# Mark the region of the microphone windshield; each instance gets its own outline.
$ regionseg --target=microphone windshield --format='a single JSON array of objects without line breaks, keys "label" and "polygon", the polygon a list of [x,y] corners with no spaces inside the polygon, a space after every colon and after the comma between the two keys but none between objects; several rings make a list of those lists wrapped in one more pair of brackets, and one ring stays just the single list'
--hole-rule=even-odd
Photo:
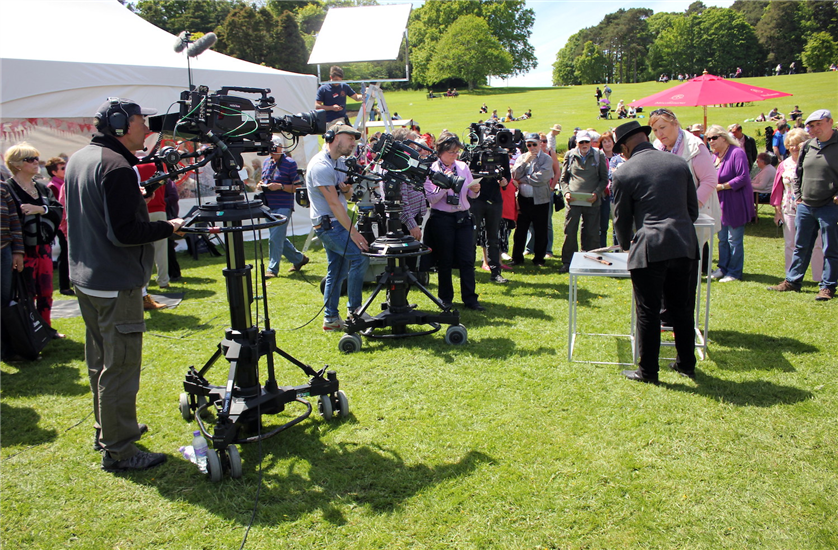
[{"label": "microphone windshield", "polygon": [[204,35],[187,48],[187,55],[190,57],[196,57],[207,50],[214,45],[217,40],[216,34],[211,32]]},{"label": "microphone windshield", "polygon": [[187,31],[182,31],[177,37],[176,42],[174,46],[174,50],[176,53],[180,53],[187,48]]}]

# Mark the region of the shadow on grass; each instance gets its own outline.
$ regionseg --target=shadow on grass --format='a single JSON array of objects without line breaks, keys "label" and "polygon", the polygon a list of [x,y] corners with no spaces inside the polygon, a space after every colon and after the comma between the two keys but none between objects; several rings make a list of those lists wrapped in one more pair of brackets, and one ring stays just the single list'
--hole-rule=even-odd
[{"label": "shadow on grass", "polygon": [[37,427],[41,417],[34,409],[26,407],[15,407],[0,402],[0,416],[4,420],[0,426],[0,436],[4,448],[20,445],[38,445],[55,440],[57,436],[57,430],[47,430]]},{"label": "shadow on grass", "polygon": [[738,406],[765,407],[796,403],[807,400],[814,396],[811,392],[788,386],[784,386],[761,380],[735,382],[709,376],[699,370],[696,377],[696,385],[660,383],[662,387],[672,390],[695,394],[713,399],[721,403],[727,403]]},{"label": "shadow on grass", "polygon": [[[167,332],[188,330],[190,334],[212,328],[218,324],[211,321],[205,320],[193,315],[184,315],[177,313],[177,309],[165,309],[151,312],[150,316],[146,318],[146,330],[149,332]],[[220,317],[219,324],[224,322],[225,317]]]},{"label": "shadow on grass", "polygon": [[784,353],[799,354],[820,352],[819,348],[792,338],[763,334],[747,333],[721,330],[710,333],[713,342],[728,349],[720,349],[716,346],[712,347],[711,356],[720,369],[735,371],[760,370],[771,370],[778,369],[784,372],[795,372],[796,368],[785,358]]},{"label": "shadow on grass", "polygon": [[80,376],[84,375],[86,380],[86,368],[83,374],[79,368],[60,364],[69,358],[82,360],[84,356],[84,343],[67,340],[61,341],[61,358],[57,349],[52,347],[56,342],[50,343],[43,353],[43,359],[38,361],[15,363],[9,366],[17,369],[17,372],[4,371],[2,375],[2,394],[4,398],[17,397],[28,397],[40,395],[57,395],[74,396],[87,394],[91,391],[88,384],[79,383]]},{"label": "shadow on grass", "polygon": [[[303,430],[294,428],[262,443],[262,451],[265,455],[262,464],[263,480],[256,523],[265,524],[294,521],[319,510],[326,521],[334,525],[343,525],[347,521],[341,508],[362,506],[377,514],[388,514],[398,510],[404,501],[422,492],[428,487],[472,474],[481,463],[492,462],[492,458],[478,451],[470,451],[455,461],[436,464],[408,463],[397,453],[382,446],[347,443],[323,444],[322,439],[323,424],[310,421]],[[174,501],[187,501],[220,517],[246,524],[249,519],[259,480],[259,444],[240,445],[244,474],[243,480],[232,480],[226,473],[221,483],[213,483],[196,475],[192,465],[182,461],[176,468],[154,475],[139,473],[131,476],[135,482],[153,487],[164,497]],[[187,481],[193,485],[192,489],[183,489]]]}]

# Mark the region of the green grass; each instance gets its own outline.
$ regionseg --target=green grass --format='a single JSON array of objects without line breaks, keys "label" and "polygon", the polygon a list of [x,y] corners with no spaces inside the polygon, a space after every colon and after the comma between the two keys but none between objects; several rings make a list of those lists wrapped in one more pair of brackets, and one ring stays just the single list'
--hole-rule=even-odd
[{"label": "green grass", "polygon": [[[167,464],[147,472],[116,476],[101,471],[92,444],[91,402],[83,357],[84,326],[80,318],[54,322],[69,339],[50,343],[41,362],[2,366],[0,478],[3,545],[8,548],[193,549],[238,548],[252,512],[263,462],[259,509],[246,548],[431,548],[502,549],[727,548],[826,549],[838,547],[838,404],[836,323],[838,302],[815,303],[816,285],[805,283],[802,293],[774,294],[764,289],[783,278],[782,241],[764,205],[760,223],[746,227],[744,282],[713,285],[709,360],[699,362],[696,382],[663,371],[660,388],[624,381],[619,366],[567,362],[568,276],[556,274],[557,260],[548,260],[548,269],[517,268],[507,286],[490,285],[486,272],[478,271],[478,288],[487,313],[462,312],[470,341],[460,348],[446,345],[441,334],[388,342],[365,339],[361,352],[346,356],[337,351],[338,336],[321,332],[319,280],[325,273],[325,253],[317,248],[303,274],[285,274],[268,282],[271,318],[281,348],[317,368],[327,365],[336,371],[353,408],[350,418],[326,422],[316,415],[260,445],[241,445],[245,477],[213,484],[179,456],[176,448],[189,443],[195,424],[182,421],[176,405],[188,365],[200,366],[210,357],[229,322],[221,259],[180,257],[185,279],[172,287],[187,294],[178,309],[148,313],[138,417],[151,426],[140,447],[169,454]],[[619,333],[627,331],[630,281],[591,278],[581,281],[579,323],[585,331]],[[629,345],[618,338],[587,338],[577,358],[630,361]],[[277,379],[286,386],[306,382],[300,370],[279,358]],[[287,421],[303,409],[292,405],[284,414],[264,417],[266,429]],[[210,381],[221,384],[227,371],[224,361],[209,372]],[[560,247],[562,214],[555,214],[556,250]],[[468,96],[433,103],[437,105],[467,104]],[[576,88],[528,94],[579,92]],[[425,309],[430,304],[410,294]]]},{"label": "green grass", "polygon": [[[471,92],[461,90],[459,97],[427,100],[425,91],[395,92],[387,91],[384,95],[391,113],[398,112],[401,118],[414,118],[423,130],[438,135],[442,129],[448,129],[463,137],[464,131],[471,123],[488,117],[478,112],[484,102],[489,106],[489,114],[495,108],[502,117],[510,106],[516,116],[531,108],[533,112],[532,119],[505,124],[526,132],[545,132],[556,122],[564,127],[558,141],[559,148],[565,148],[574,127],[594,128],[601,133],[624,122],[616,119],[606,121],[597,118],[598,112],[594,95],[595,85],[585,86],[546,88],[481,88]],[[745,78],[737,81],[794,94],[793,96],[749,104],[743,107],[708,107],[708,124],[720,124],[725,127],[734,122],[741,123],[746,134],[756,137],[768,123],[745,123],[745,119],[752,119],[775,106],[783,113],[789,113],[797,104],[806,115],[819,108],[827,108],[838,114],[838,72],[819,73],[773,77]],[[654,81],[635,84],[613,84],[612,103],[614,107],[622,98],[627,103],[651,95],[679,83],[661,84]],[[703,107],[675,108],[675,112],[684,127],[703,121]],[[649,124],[647,119],[640,119],[641,124]],[[646,107],[646,114],[653,109]]]}]

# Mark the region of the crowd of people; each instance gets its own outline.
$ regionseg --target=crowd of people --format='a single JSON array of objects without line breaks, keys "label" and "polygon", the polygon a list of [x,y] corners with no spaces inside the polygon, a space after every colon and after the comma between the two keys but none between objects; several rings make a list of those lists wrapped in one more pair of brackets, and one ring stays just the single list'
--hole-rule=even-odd
[{"label": "crowd of people", "polygon": [[[431,148],[437,155],[430,170],[464,179],[461,190],[442,188],[429,177],[422,191],[403,184],[402,231],[431,248],[410,270],[436,273],[438,297],[447,309],[455,306],[454,269],[459,273],[459,300],[465,308],[483,312],[475,269],[476,251],[480,247],[490,284],[508,284],[516,267],[527,264],[546,270],[553,255],[553,215],[564,208],[563,241],[556,272],[568,273],[575,253],[608,247],[609,224],[613,225],[613,244],[629,252],[629,268],[637,300],[640,368],[622,373],[632,380],[656,383],[661,314],[674,327],[678,357],[671,367],[684,376],[696,376],[691,322],[699,258],[709,262],[706,238],[692,227],[701,212],[714,219],[719,251],[717,268],[709,275],[723,284],[741,280],[745,273],[744,227],[756,217],[754,192],[767,193],[784,234],[786,277],[770,291],[799,291],[809,265],[819,286],[818,301],[833,299],[838,273],[838,139],[831,113],[823,108],[805,117],[795,106],[793,120],[806,127],[791,129],[781,114],[767,152],[758,153],[755,140],[744,134],[740,124],[683,127],[672,109],[652,110],[646,127],[634,119],[600,133],[594,128],[575,128],[563,156],[558,156],[559,123],[542,133],[529,132],[510,150],[508,171],[476,179],[460,155],[465,146],[457,134],[444,129],[438,137],[403,127],[395,136],[426,156]],[[102,451],[102,467],[109,471],[144,469],[165,461],[165,454],[140,451],[134,444],[148,428],[137,422],[135,401],[139,385],[144,309],[156,309],[146,290],[156,262],[159,287],[169,286],[170,237],[182,227],[168,185],[144,197],[141,153],[148,130],[144,117],[152,113],[131,100],[110,98],[95,115],[98,132],[89,145],[68,159],[52,158],[44,164],[51,181],[42,182],[39,151],[23,142],[4,153],[10,177],[2,183],[2,303],[9,304],[12,272],[26,281],[43,321],[51,325],[54,265],[59,269],[59,293],[76,296],[87,331],[85,355],[93,394],[96,448]],[[303,181],[281,138],[274,141],[270,156],[262,164],[259,185],[265,205],[274,213],[291,217],[296,190],[307,189],[312,227],[326,251],[323,330],[329,332],[345,329],[345,319],[361,311],[371,241],[347,211],[354,190],[345,175],[347,156],[370,160],[370,144],[358,145],[363,134],[346,122],[345,98],[358,96],[342,79],[340,67],[331,68],[331,80],[318,90],[317,105],[327,110],[330,120],[321,151],[308,162]],[[298,271],[310,261],[285,235],[283,224],[270,232],[270,258],[265,277],[277,277],[282,256]],[[338,307],[344,281],[347,289],[346,316]],[[15,360],[4,334],[2,360]],[[597,88],[597,103],[608,100],[611,90],[606,85],[604,93]],[[55,265],[51,247],[56,239],[62,252]],[[516,120],[510,107],[504,120]]]}]

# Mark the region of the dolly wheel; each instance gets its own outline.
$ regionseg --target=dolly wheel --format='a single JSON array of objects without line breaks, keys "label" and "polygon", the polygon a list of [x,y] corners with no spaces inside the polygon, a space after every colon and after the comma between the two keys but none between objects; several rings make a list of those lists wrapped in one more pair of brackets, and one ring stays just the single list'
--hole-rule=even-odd
[{"label": "dolly wheel", "polygon": [[179,399],[179,410],[183,419],[188,422],[192,420],[192,413],[190,409],[189,402],[189,395],[185,392],[181,392]]},{"label": "dolly wheel", "polygon": [[227,446],[227,452],[229,460],[230,472],[231,478],[236,479],[241,478],[243,474],[242,469],[241,457],[236,446],[234,445]]},{"label": "dolly wheel", "polygon": [[466,328],[462,325],[452,325],[447,329],[445,337],[445,343],[453,345],[461,345],[466,343],[467,339],[467,332]]},{"label": "dolly wheel", "polygon": [[332,419],[333,413],[333,408],[330,395],[323,395],[318,398],[318,410],[324,419],[328,421]]},{"label": "dolly wheel", "polygon": [[218,455],[215,449],[207,449],[207,472],[209,475],[212,482],[221,482],[223,472],[221,463]]},{"label": "dolly wheel", "polygon": [[345,393],[341,389],[337,393],[338,409],[340,413],[340,416],[344,418],[349,416],[350,411],[348,399]]},{"label": "dolly wheel", "polygon": [[353,353],[361,350],[362,346],[362,342],[361,338],[358,334],[352,333],[354,334],[344,334],[339,341],[339,351],[346,353]]}]

